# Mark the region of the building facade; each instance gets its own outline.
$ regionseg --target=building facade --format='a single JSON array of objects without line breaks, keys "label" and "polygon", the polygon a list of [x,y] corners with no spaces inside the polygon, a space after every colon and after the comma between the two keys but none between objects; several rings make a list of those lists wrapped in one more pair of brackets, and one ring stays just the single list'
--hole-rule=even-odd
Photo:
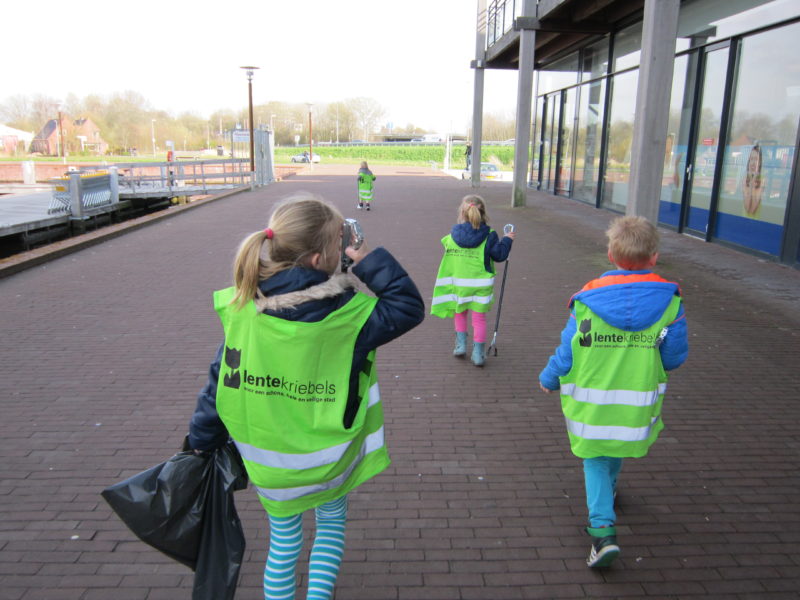
[{"label": "building facade", "polygon": [[[800,34],[800,2],[789,0],[677,0],[676,23],[665,23],[676,32],[666,72],[669,76],[658,93],[664,101],[664,133],[656,115],[643,111],[641,78],[652,64],[642,62],[653,32],[647,28],[647,1],[615,0],[588,3],[568,0],[539,1],[532,15],[531,4],[510,0],[488,6],[487,68],[514,68],[514,38],[530,27],[536,34],[530,156],[526,185],[616,212],[631,213],[632,195],[642,191],[631,183],[637,162],[645,159],[634,143],[637,127],[649,141],[657,143],[658,163],[647,176],[654,179],[653,195],[658,195],[657,218],[660,226],[791,264],[800,264],[800,184],[797,162],[800,115],[800,55],[790,49]],[[510,29],[505,14],[501,28],[491,18],[501,4],[513,15]]]},{"label": "building facade", "polygon": [[59,120],[55,119],[49,120],[31,142],[29,150],[32,153],[40,153],[44,155],[62,155],[61,137],[63,132],[65,143],[63,150],[67,155],[72,154],[90,152],[94,154],[105,154],[108,149],[108,144],[102,139],[99,127],[90,118],[70,119],[63,117]]}]

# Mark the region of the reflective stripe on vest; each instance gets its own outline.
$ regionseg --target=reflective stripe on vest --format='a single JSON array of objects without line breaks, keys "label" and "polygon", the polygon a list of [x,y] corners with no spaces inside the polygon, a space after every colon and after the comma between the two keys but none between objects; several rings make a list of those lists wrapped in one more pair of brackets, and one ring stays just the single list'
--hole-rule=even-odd
[{"label": "reflective stripe on vest", "polygon": [[431,314],[444,318],[452,317],[455,313],[469,310],[485,313],[489,311],[493,303],[494,272],[487,272],[485,266],[485,255],[486,239],[476,248],[463,248],[454,241],[450,234],[440,240],[445,249],[435,283],[431,305]]},{"label": "reflective stripe on vest", "polygon": [[659,383],[657,390],[651,391],[615,390],[602,390],[578,387],[574,384],[565,384],[561,386],[561,393],[572,397],[575,401],[601,405],[607,405],[616,404],[641,407],[654,405],[666,391],[667,383]]},{"label": "reflective stripe on vest", "polygon": [[286,502],[301,499],[310,495],[335,489],[345,484],[355,469],[367,455],[384,447],[384,430],[382,426],[379,430],[367,436],[364,441],[358,454],[344,472],[333,479],[315,484],[290,488],[269,488],[258,486],[254,486],[261,497],[267,500],[278,502]]},{"label": "reflective stripe on vest", "polygon": [[[335,463],[342,459],[353,441],[350,441],[313,452],[300,454],[296,453],[283,453],[265,449],[243,442],[234,440],[238,450],[243,459],[266,467],[286,469],[302,470]],[[381,400],[377,384],[370,387],[369,394],[368,408],[373,406]]]},{"label": "reflective stripe on vest", "polygon": [[447,295],[437,296],[432,299],[432,306],[444,303],[454,303],[458,306],[475,303],[478,304],[491,304],[493,301],[493,295],[485,296],[459,296],[455,294],[449,294]]},{"label": "reflective stripe on vest", "polygon": [[659,416],[652,417],[650,426],[640,427],[608,426],[597,426],[566,419],[567,426],[569,433],[582,439],[601,440],[610,440],[626,442],[638,442],[646,440],[651,436],[654,427],[660,420]]},{"label": "reflective stripe on vest", "polygon": [[493,286],[494,282],[494,277],[488,278],[484,278],[470,279],[454,277],[445,277],[436,279],[435,286],[454,285],[461,287],[478,287]]}]

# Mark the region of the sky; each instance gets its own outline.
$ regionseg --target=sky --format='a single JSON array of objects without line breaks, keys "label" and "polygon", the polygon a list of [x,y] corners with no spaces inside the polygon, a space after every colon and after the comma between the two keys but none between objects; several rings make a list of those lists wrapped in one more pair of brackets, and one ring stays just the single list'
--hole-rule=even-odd
[{"label": "sky", "polygon": [[[229,0],[211,3],[182,0],[138,0],[129,4],[92,0],[12,0],[4,4],[2,39],[5,50],[0,66],[0,103],[12,96],[42,94],[62,101],[71,93],[82,99],[91,93],[106,96],[128,90],[140,93],[155,110],[166,110],[175,116],[188,110],[205,118],[219,109],[239,110],[247,106],[247,78],[240,66],[258,66],[253,79],[253,100],[256,105],[271,101],[327,103],[363,96],[375,99],[387,110],[383,123],[403,127],[410,123],[433,132],[466,132],[472,113],[474,77],[469,65],[475,54],[476,0]],[[516,99],[516,72],[487,70],[483,112],[513,116]]]}]

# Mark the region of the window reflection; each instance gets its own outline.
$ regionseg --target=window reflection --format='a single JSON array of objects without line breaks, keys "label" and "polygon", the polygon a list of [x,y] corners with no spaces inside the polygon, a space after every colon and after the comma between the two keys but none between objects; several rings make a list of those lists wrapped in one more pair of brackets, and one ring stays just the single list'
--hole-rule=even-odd
[{"label": "window reflection", "polygon": [[594,204],[596,202],[599,171],[600,146],[603,114],[603,106],[605,90],[605,78],[591,83],[580,86],[577,131],[575,146],[575,157],[573,198]]},{"label": "window reflection", "polygon": [[721,125],[721,118],[729,49],[724,47],[707,54],[697,137],[694,150],[694,161],[692,173],[691,188],[686,227],[706,235],[710,216],[711,197]]},{"label": "window reflection", "polygon": [[640,22],[617,33],[614,38],[614,54],[613,71],[615,72],[640,65],[642,34],[642,23]]},{"label": "window reflection", "polygon": [[631,156],[638,76],[637,70],[612,77],[612,95],[607,138],[607,151],[602,202],[602,206],[619,211],[624,212],[628,202]]},{"label": "window reflection", "polygon": [[678,228],[680,223],[680,207],[684,183],[684,179],[691,126],[691,119],[698,53],[676,58],[674,65],[669,117],[664,162],[664,169],[661,188],[659,215],[659,221]]},{"label": "window reflection", "polygon": [[574,131],[576,89],[573,88],[565,91],[565,98],[563,109],[561,135],[561,151],[559,175],[556,188],[556,193],[562,195],[569,195],[571,187],[572,173],[572,162]]},{"label": "window reflection", "polygon": [[800,35],[800,23],[744,38],[741,43],[738,61],[738,75],[734,94],[730,130],[725,152],[716,226],[714,233],[716,237],[772,254],[779,254],[787,203],[800,109],[800,59],[793,53],[776,54],[775,48],[790,47]]},{"label": "window reflection", "polygon": [[608,62],[609,42],[607,38],[583,49],[581,60],[581,81],[586,81],[606,75],[608,72]]},{"label": "window reflection", "polygon": [[730,0],[689,0],[681,4],[679,19],[677,52],[701,43],[711,42],[723,39],[762,27],[797,17],[798,0],[738,0],[734,3]]},{"label": "window reflection", "polygon": [[577,83],[579,66],[577,53],[543,67],[539,72],[539,86],[538,93],[541,94],[564,88],[573,85]]}]

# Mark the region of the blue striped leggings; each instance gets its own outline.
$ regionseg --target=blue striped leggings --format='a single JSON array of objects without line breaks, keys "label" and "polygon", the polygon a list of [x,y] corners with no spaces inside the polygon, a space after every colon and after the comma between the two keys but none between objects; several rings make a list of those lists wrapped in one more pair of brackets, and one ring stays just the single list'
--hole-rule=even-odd
[{"label": "blue striped leggings", "polygon": [[[344,550],[344,545],[347,505],[347,496],[326,503],[315,509],[316,523],[316,533],[309,561],[309,578],[307,600],[329,600],[332,596]],[[269,516],[270,530],[270,545],[264,575],[264,590],[265,600],[294,600],[296,587],[295,569],[303,545],[302,514],[286,517]]]}]

